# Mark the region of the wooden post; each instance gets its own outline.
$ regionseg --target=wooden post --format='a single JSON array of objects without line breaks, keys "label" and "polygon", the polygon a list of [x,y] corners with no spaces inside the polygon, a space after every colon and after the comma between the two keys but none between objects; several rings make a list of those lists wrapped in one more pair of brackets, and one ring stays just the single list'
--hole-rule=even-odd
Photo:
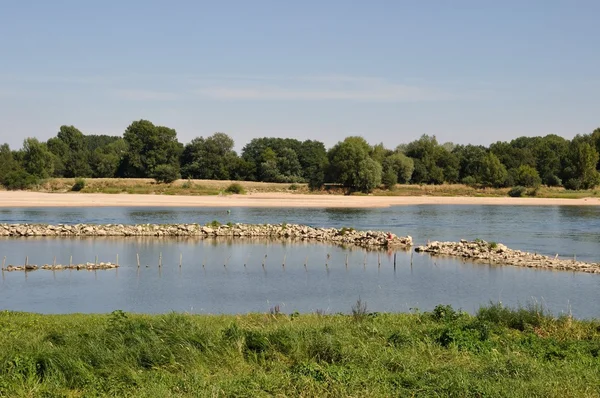
[{"label": "wooden post", "polygon": [[393,259],[394,271],[396,268],[396,253],[394,253],[394,261]]},{"label": "wooden post", "polygon": [[180,269],[182,265],[182,253],[180,253],[179,265]]},{"label": "wooden post", "polygon": [[28,256],[26,256],[25,262],[25,266],[29,265],[28,264]]},{"label": "wooden post", "polygon": [[305,269],[307,266],[308,254],[305,259],[304,265]]},{"label": "wooden post", "polygon": [[348,256],[350,255],[346,254],[345,263],[346,268],[348,268]]},{"label": "wooden post", "polygon": [[382,266],[381,265],[381,262],[380,253],[378,253],[378,267]]},{"label": "wooden post", "polygon": [[118,267],[119,263],[119,256],[117,252],[116,257],[116,264]]},{"label": "wooden post", "polygon": [[98,263],[98,255],[96,255],[95,258],[95,265],[99,264]]},{"label": "wooden post", "polygon": [[72,254],[70,257],[69,265],[72,266]]},{"label": "wooden post", "polygon": [[284,254],[283,263],[282,262],[282,267],[285,267],[286,258],[286,254]]},{"label": "wooden post", "polygon": [[162,252],[159,252],[159,267],[162,267]]},{"label": "wooden post", "polygon": [[139,253],[136,253],[137,261],[137,268],[140,268],[140,262]]},{"label": "wooden post", "polygon": [[54,256],[53,263],[54,268],[56,265],[56,256]]},{"label": "wooden post", "polygon": [[4,270],[5,267],[6,257],[5,255],[3,258],[2,266],[2,270]]}]

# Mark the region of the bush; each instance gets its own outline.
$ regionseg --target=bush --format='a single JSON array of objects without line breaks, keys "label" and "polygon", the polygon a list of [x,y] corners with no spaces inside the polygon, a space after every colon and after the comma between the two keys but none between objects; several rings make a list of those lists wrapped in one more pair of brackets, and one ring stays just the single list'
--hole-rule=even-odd
[{"label": "bush", "polygon": [[578,178],[573,178],[569,179],[564,183],[564,187],[568,190],[578,190],[582,188],[583,183],[582,179]]},{"label": "bush", "polygon": [[541,183],[541,179],[536,169],[530,166],[526,165],[522,165],[515,171],[515,183],[518,185],[528,187],[538,187]]},{"label": "bush", "polygon": [[508,193],[509,196],[512,197],[522,197],[526,194],[527,190],[528,189],[522,186],[515,186],[517,187],[513,187]]},{"label": "bush", "polygon": [[558,176],[552,174],[548,174],[544,179],[544,183],[548,186],[560,186],[562,185],[562,181],[561,180]]},{"label": "bush", "polygon": [[237,183],[231,183],[225,190],[225,192],[233,194],[245,194],[245,190],[241,184]]},{"label": "bush", "polygon": [[299,188],[297,184],[294,183],[292,184],[287,188],[290,190],[296,191]]},{"label": "bush", "polygon": [[180,178],[180,174],[176,167],[171,165],[163,164],[155,167],[153,171],[152,176],[158,183],[172,183]]},{"label": "bush", "polygon": [[396,172],[391,168],[390,168],[384,172],[382,178],[382,182],[385,187],[390,190],[394,189],[398,181],[398,176]]},{"label": "bush", "polygon": [[6,174],[2,180],[2,184],[6,189],[11,190],[22,190],[30,188],[38,183],[38,181],[36,177],[23,170],[13,171]]},{"label": "bush", "polygon": [[86,184],[86,181],[83,179],[76,179],[75,183],[74,184],[71,189],[73,191],[78,192],[85,188]]},{"label": "bush", "polygon": [[476,187],[478,184],[477,179],[473,176],[467,176],[463,178],[461,182],[465,185],[469,186],[470,187]]}]

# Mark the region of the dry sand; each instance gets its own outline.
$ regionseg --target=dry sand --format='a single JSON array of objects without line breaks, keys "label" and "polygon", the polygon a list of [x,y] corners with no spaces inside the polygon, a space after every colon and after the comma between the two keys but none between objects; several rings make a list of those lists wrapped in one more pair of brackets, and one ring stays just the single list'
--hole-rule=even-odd
[{"label": "dry sand", "polygon": [[397,196],[388,197],[382,196],[357,196],[323,195],[280,193],[257,193],[245,195],[211,196],[174,196],[170,195],[110,194],[56,193],[48,193],[13,191],[0,191],[0,207],[87,207],[127,206],[192,207],[293,207],[316,208],[368,208],[407,205],[433,204],[440,205],[534,205],[538,206],[553,205],[559,205],[596,206],[600,205],[600,198],[569,199],[492,197],[469,197]]}]

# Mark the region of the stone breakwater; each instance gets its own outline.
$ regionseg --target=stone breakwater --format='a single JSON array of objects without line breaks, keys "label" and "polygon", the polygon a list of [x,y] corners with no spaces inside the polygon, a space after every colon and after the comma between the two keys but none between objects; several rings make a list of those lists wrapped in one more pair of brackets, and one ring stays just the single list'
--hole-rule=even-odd
[{"label": "stone breakwater", "polygon": [[71,225],[61,224],[57,225],[35,224],[0,224],[0,236],[9,237],[90,237],[105,236],[120,237],[137,236],[160,237],[187,237],[210,238],[224,237],[243,238],[263,238],[299,240],[325,242],[346,245],[353,245],[370,248],[410,248],[413,244],[411,236],[401,237],[381,231],[358,231],[346,228],[316,228],[304,225],[290,224],[268,224],[260,225],[238,224],[212,226],[196,224],[179,224],[165,225],[149,224],[133,225],[111,224],[102,225],[84,224]]},{"label": "stone breakwater", "polygon": [[415,248],[415,252],[424,252],[433,255],[440,255],[464,258],[477,261],[486,262],[492,264],[509,265],[533,268],[537,268],[575,271],[600,274],[600,263],[589,263],[578,261],[571,259],[558,258],[558,255],[554,257],[549,257],[544,255],[516,250],[511,249],[502,244],[490,243],[481,240],[471,241],[462,240],[459,242],[440,242],[436,241],[428,243],[426,246],[419,246]]},{"label": "stone breakwater", "polygon": [[110,262],[104,263],[105,262],[97,263],[88,263],[82,264],[61,265],[59,264],[46,264],[41,266],[29,264],[25,265],[9,265],[5,268],[1,269],[7,271],[34,271],[39,269],[46,270],[51,270],[55,271],[64,270],[89,270],[87,271],[101,270],[114,269],[119,267],[119,265]]}]

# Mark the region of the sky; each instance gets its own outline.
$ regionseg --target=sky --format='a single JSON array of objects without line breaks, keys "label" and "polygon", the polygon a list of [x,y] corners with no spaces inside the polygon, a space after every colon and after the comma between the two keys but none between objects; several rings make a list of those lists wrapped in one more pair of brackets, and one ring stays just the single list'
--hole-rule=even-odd
[{"label": "sky", "polygon": [[181,142],[223,131],[234,139],[238,150],[253,138],[269,136],[322,140],[328,148],[349,135],[361,135],[373,144],[381,142],[391,148],[426,135],[435,135],[440,142],[487,144],[520,136],[556,134],[569,138],[600,128],[600,33],[597,20],[600,13],[600,0],[508,0],[502,1],[480,0],[378,0],[362,1],[342,0],[162,1],[0,0],[0,140],[18,149],[26,136],[45,140],[57,134],[60,125],[74,125],[86,134],[120,135],[133,120],[145,119],[176,129]]}]

